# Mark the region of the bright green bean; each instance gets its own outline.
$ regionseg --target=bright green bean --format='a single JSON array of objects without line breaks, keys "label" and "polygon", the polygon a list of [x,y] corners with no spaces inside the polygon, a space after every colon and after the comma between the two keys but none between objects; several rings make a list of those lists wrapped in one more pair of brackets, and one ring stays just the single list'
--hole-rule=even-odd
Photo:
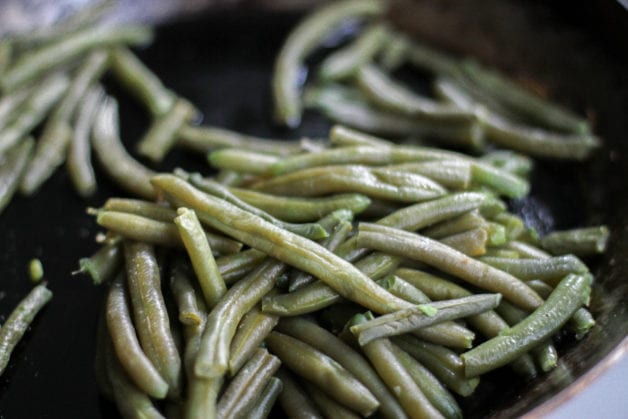
[{"label": "bright green bean", "polygon": [[52,292],[46,287],[46,283],[34,287],[25,298],[21,300],[17,307],[13,310],[0,330],[0,374],[1,376],[8,364],[13,350],[24,335],[38,313],[43,307],[52,297]]},{"label": "bright green bean", "polygon": [[1,161],[0,166],[0,214],[8,206],[18,186],[24,172],[26,168],[34,147],[34,141],[31,137],[21,143],[16,145],[7,152],[4,156],[0,156]]},{"label": "bright green bean", "polygon": [[124,47],[116,47],[111,52],[111,70],[121,83],[147,107],[151,114],[155,116],[164,114],[170,110],[174,104],[175,100],[174,94],[169,90],[165,88],[157,76],[149,69],[128,49]]},{"label": "bright green bean", "polygon": [[552,335],[581,307],[588,296],[588,290],[590,286],[590,278],[585,275],[578,275],[570,274],[561,281],[544,304],[525,319],[514,326],[508,331],[460,355],[465,363],[465,374],[469,377],[473,377],[497,368],[511,361],[521,354],[547,339]]},{"label": "bright green bean", "polygon": [[311,346],[299,340],[277,332],[271,332],[265,341],[271,352],[278,356],[286,367],[310,381],[317,386],[330,397],[365,416],[369,416],[379,407],[379,403],[373,395],[358,379],[339,363]]},{"label": "bright green bean", "polygon": [[385,25],[379,24],[374,24],[366,29],[354,39],[351,43],[329,55],[321,64],[318,71],[318,76],[325,82],[340,80],[352,76],[357,72],[359,73],[361,67],[369,63],[382,48],[388,39],[388,29]]},{"label": "bright green bean", "polygon": [[122,188],[141,197],[151,200],[155,198],[155,192],[149,181],[154,173],[130,156],[126,151],[120,140],[119,132],[118,108],[115,99],[109,97],[103,101],[95,120],[93,130],[93,144],[94,150],[106,173]]},{"label": "bright green bean", "polygon": [[176,397],[179,393],[181,384],[181,360],[171,331],[168,314],[161,290],[161,282],[160,273],[153,247],[146,244],[134,242],[124,242],[124,248],[127,276],[127,283],[133,311],[133,316],[140,341],[146,354],[169,385],[169,395]]},{"label": "bright green bean", "polygon": [[204,231],[194,211],[186,208],[179,208],[177,212],[178,216],[174,220],[182,240],[190,258],[204,297],[208,309],[212,309],[220,299],[226,293],[226,286],[223,279],[220,274]]},{"label": "bright green bean", "polygon": [[361,223],[357,239],[359,247],[367,247],[420,261],[436,267],[445,272],[453,275],[485,290],[500,293],[507,299],[525,309],[533,309],[541,305],[542,299],[524,283],[511,275],[476,260],[472,259],[461,253],[440,243],[422,236],[401,230],[374,224]]},{"label": "bright green bean", "polygon": [[540,242],[541,247],[555,255],[558,255],[570,253],[579,256],[588,256],[603,253],[605,250],[609,235],[609,229],[605,226],[598,226],[596,227],[591,227],[560,231],[553,232],[543,237]]},{"label": "bright green bean", "polygon": [[274,69],[272,88],[275,110],[275,117],[278,122],[289,127],[294,128],[300,124],[302,108],[299,87],[304,59],[329,35],[330,31],[339,26],[348,19],[376,16],[385,12],[386,2],[374,0],[349,0],[331,4],[320,9],[303,20],[292,32],[287,38],[276,59]]}]

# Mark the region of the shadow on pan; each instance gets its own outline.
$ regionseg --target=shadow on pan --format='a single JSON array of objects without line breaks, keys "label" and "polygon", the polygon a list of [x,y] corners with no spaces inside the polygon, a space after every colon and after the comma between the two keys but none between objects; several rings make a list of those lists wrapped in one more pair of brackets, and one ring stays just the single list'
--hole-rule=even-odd
[{"label": "shadow on pan", "polygon": [[[513,417],[529,412],[604,361],[608,354],[619,345],[628,332],[628,281],[628,231],[622,218],[628,211],[628,119],[624,118],[628,103],[628,45],[628,15],[617,2],[603,1],[577,7],[566,1],[542,1],[486,0],[480,3],[470,0],[416,1],[400,3],[393,14],[400,27],[453,52],[472,55],[505,71],[517,79],[541,86],[552,98],[594,118],[597,133],[604,139],[604,145],[586,165],[540,161],[536,167],[531,197],[511,204],[516,211],[542,230],[568,227],[606,223],[612,231],[608,252],[594,263],[597,280],[593,294],[592,311],[600,325],[579,343],[565,338],[560,347],[563,363],[556,370],[529,383],[521,382],[508,373],[495,373],[479,387],[477,396],[461,402],[470,417]],[[124,195],[98,173],[99,193],[86,203],[74,195],[67,175],[60,170],[34,199],[16,199],[0,218],[2,292],[0,296],[0,322],[30,287],[26,273],[27,260],[39,256],[46,269],[46,276],[56,297],[17,349],[10,367],[0,379],[0,418],[117,417],[113,406],[98,396],[92,371],[96,324],[103,290],[92,286],[87,278],[70,276],[80,258],[95,250],[96,225],[84,211],[85,206],[100,206],[109,195]],[[289,138],[325,135],[330,124],[318,115],[308,114],[298,132],[281,131],[270,125],[269,82],[273,60],[284,37],[301,15],[243,10],[216,12],[162,27],[155,44],[140,55],[170,87],[191,100],[204,112],[204,122],[255,134]],[[111,87],[121,99],[122,135],[130,150],[149,122],[133,101],[125,99]],[[159,168],[168,170],[178,165],[208,171],[204,159],[175,150]],[[552,404],[568,397],[568,392],[552,400]]]}]

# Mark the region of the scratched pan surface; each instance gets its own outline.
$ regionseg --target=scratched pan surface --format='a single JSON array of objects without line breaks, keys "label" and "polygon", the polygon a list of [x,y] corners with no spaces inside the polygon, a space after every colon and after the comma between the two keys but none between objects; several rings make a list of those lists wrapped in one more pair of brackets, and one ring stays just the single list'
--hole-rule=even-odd
[{"label": "scratched pan surface", "polygon": [[[561,339],[562,365],[552,373],[525,384],[509,374],[496,373],[483,382],[476,397],[461,402],[471,417],[497,416],[510,417],[525,413],[547,401],[558,403],[573,389],[569,384],[603,364],[609,353],[616,349],[627,333],[628,267],[628,230],[623,219],[628,210],[628,119],[628,71],[620,33],[604,38],[606,28],[628,29],[620,20],[622,11],[614,2],[605,3],[608,8],[592,9],[567,8],[568,2],[484,1],[481,6],[472,1],[440,2],[438,6],[426,1],[415,1],[412,8],[397,16],[400,25],[454,51],[470,53],[518,77],[533,80],[548,89],[552,96],[580,111],[595,112],[597,131],[604,139],[604,146],[590,163],[579,165],[540,161],[534,175],[532,196],[511,206],[541,230],[607,222],[613,232],[607,254],[592,263],[598,279],[593,295],[592,310],[600,325],[581,342]],[[72,193],[68,176],[60,170],[34,199],[16,198],[0,217],[0,321],[4,321],[12,308],[31,286],[25,273],[28,260],[37,256],[43,261],[48,282],[56,295],[17,348],[5,374],[0,379],[0,418],[117,418],[113,405],[98,396],[93,374],[94,335],[103,289],[94,287],[85,276],[71,276],[78,259],[97,249],[93,239],[97,229],[91,217],[85,215],[84,207],[101,205],[107,197],[122,193],[99,172],[99,194],[85,202]],[[298,133],[279,130],[270,125],[269,84],[272,60],[286,34],[300,15],[265,12],[232,11],[207,15],[161,27],[155,44],[140,55],[163,79],[166,84],[195,103],[204,112],[204,121],[253,134],[292,138],[305,134],[316,136],[325,134],[329,125],[323,118],[309,114]],[[141,108],[110,85],[109,90],[121,99],[122,135],[130,149],[148,122]],[[207,171],[204,158],[176,150],[159,168],[166,170],[179,165]]]}]

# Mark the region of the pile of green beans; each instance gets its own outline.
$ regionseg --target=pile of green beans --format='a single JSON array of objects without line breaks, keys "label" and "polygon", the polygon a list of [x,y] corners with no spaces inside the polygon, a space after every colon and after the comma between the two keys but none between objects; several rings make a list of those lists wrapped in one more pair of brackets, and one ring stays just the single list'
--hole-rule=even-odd
[{"label": "pile of green beans", "polygon": [[[188,418],[267,417],[277,401],[287,415],[314,417],[463,417],[458,398],[471,396],[486,373],[505,365],[526,380],[556,367],[558,357],[553,338],[564,330],[581,339],[596,323],[587,308],[593,277],[581,258],[603,253],[610,234],[605,226],[559,231],[542,237],[509,209],[507,199],[525,198],[530,191],[531,156],[584,160],[598,144],[588,122],[567,110],[534,97],[498,73],[466,60],[454,58],[403,37],[384,22],[388,2],[382,0],[345,0],[322,7],[301,21],[278,54],[272,84],[276,121],[293,128],[300,124],[303,108],[316,108],[341,125],[332,126],[328,138],[287,142],[255,137],[216,127],[194,125],[197,112],[193,105],[167,88],[127,47],[148,43],[152,34],[145,27],[89,28],[84,25],[46,41],[0,40],[0,212],[16,190],[32,195],[65,160],[77,193],[87,197],[96,191],[96,178],[90,162],[92,145],[105,173],[133,198],[111,198],[99,208],[88,210],[106,232],[101,250],[80,260],[80,270],[108,289],[99,328],[96,368],[98,386],[124,417],[183,417]],[[146,107],[152,122],[137,144],[137,159],[122,146],[117,103],[99,82],[107,71]],[[0,374],[6,365],[10,351],[51,293],[39,284],[0,330]],[[348,19],[364,23],[354,38],[327,56],[306,86],[299,86],[300,73],[308,56]],[[209,177],[179,169],[164,174],[152,170],[175,145],[205,155],[215,174]],[[433,97],[420,95],[394,78],[393,70],[406,63],[434,76]],[[417,136],[475,152],[474,156],[429,145],[393,141]],[[41,137],[36,141],[29,135],[41,125]],[[487,143],[511,150],[492,150]]]}]

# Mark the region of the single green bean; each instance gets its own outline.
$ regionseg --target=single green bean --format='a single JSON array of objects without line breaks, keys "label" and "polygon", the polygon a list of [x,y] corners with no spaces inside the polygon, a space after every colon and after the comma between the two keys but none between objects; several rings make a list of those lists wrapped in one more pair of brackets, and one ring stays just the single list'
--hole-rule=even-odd
[{"label": "single green bean", "polygon": [[554,285],[563,278],[570,273],[580,274],[584,274],[589,271],[585,264],[579,259],[572,255],[565,255],[548,258],[538,259],[513,259],[507,258],[485,257],[479,258],[482,262],[509,273],[523,280],[539,279]]},{"label": "single green bean", "polygon": [[314,403],[326,418],[351,419],[358,419],[362,416],[335,400],[325,393],[318,387],[309,382],[304,380],[304,386]]},{"label": "single green bean", "polygon": [[128,294],[124,280],[124,275],[118,275],[111,285],[106,299],[106,320],[113,349],[122,367],[129,378],[141,391],[154,398],[163,399],[168,392],[169,386],[143,350],[138,340],[131,316],[128,298]]},{"label": "single green bean", "polygon": [[488,235],[486,230],[481,228],[476,228],[471,230],[446,237],[438,240],[443,244],[452,248],[468,256],[474,257],[483,255],[486,251],[486,247],[488,239]]},{"label": "single green bean", "polygon": [[10,359],[13,350],[24,335],[38,313],[43,307],[52,297],[52,292],[46,287],[46,283],[34,287],[25,298],[21,300],[17,307],[13,310],[8,318],[0,330],[0,375],[3,373]]},{"label": "single green bean", "polygon": [[370,321],[351,327],[351,332],[357,335],[359,344],[363,346],[377,339],[402,334],[443,322],[478,314],[496,308],[501,298],[501,294],[479,294],[474,296],[464,297],[459,299],[447,300],[422,304],[381,316]]},{"label": "single green bean", "polygon": [[427,304],[432,301],[420,290],[397,275],[392,274],[376,281],[378,285],[395,295],[405,300],[414,304]]},{"label": "single green bean", "polygon": [[302,72],[303,62],[308,55],[323,42],[329,33],[348,19],[355,18],[363,18],[380,15],[385,12],[386,2],[374,0],[347,0],[321,8],[303,20],[290,34],[283,45],[275,61],[272,88],[275,110],[275,117],[278,122],[289,127],[294,128],[300,124],[302,110],[301,98],[299,86]]},{"label": "single green bean", "polygon": [[334,211],[340,209],[346,209],[354,214],[358,214],[362,212],[371,204],[371,200],[366,196],[359,194],[340,194],[327,197],[317,198],[308,198],[288,197],[272,195],[250,190],[235,188],[230,188],[231,192],[239,198],[251,205],[255,206],[280,219],[289,222],[305,222],[317,220]]},{"label": "single green bean", "polygon": [[182,260],[177,260],[170,269],[169,283],[170,289],[174,297],[177,304],[179,321],[184,325],[189,326],[200,326],[205,316],[198,304],[198,297],[189,277]]},{"label": "single green bean", "polygon": [[229,148],[224,148],[216,151],[213,151],[208,154],[208,161],[212,167],[223,170],[232,170],[238,172],[260,175],[264,175],[269,174],[272,167],[277,161],[281,161],[279,156],[260,152]]},{"label": "single green bean", "polygon": [[393,344],[392,346],[394,355],[398,362],[400,362],[411,377],[432,405],[438,409],[442,415],[448,418],[462,418],[462,412],[456,401],[453,397],[434,375],[409,354]]},{"label": "single green bean", "polygon": [[360,146],[383,147],[390,147],[394,145],[394,143],[387,140],[363,133],[345,126],[336,124],[331,128],[329,136],[331,144],[334,145],[343,147],[348,146]]},{"label": "single green bean", "polygon": [[260,306],[256,306],[243,317],[231,342],[230,350],[229,369],[230,376],[234,376],[256,349],[264,340],[277,324],[279,320],[278,316],[261,312]]},{"label": "single green bean", "polygon": [[156,221],[167,222],[172,222],[177,215],[176,211],[167,206],[152,202],[135,199],[121,198],[109,198],[104,204],[103,209],[107,211],[122,212],[145,217]]},{"label": "single green bean", "polygon": [[118,271],[122,263],[122,253],[120,245],[117,243],[111,243],[103,246],[95,253],[91,256],[87,258],[81,258],[79,261],[79,268],[78,272],[89,274],[96,286],[112,278]]},{"label": "single green bean", "polygon": [[119,359],[114,353],[109,343],[106,349],[105,356],[108,375],[112,386],[114,400],[117,407],[122,416],[126,418],[139,419],[165,419],[153,404],[149,396],[131,382],[120,365]]},{"label": "single green bean", "polygon": [[120,27],[114,28],[101,26],[97,27],[90,26],[85,28],[57,41],[25,54],[4,74],[0,83],[4,92],[12,91],[47,72],[51,69],[69,62],[87,51],[97,48],[119,43],[140,44],[148,44],[152,39],[152,32],[145,27],[135,26]]},{"label": "single green bean", "polygon": [[[395,358],[393,345],[388,339],[382,338],[370,342],[363,347],[364,352],[381,378],[396,396],[400,404],[410,418],[422,418],[426,417],[437,418],[443,418],[441,414],[429,401],[414,381],[412,377],[399,361]],[[366,317],[362,315],[358,315],[351,321],[352,327],[358,326],[362,323],[367,321]]]},{"label": "single green bean", "polygon": [[216,412],[218,417],[243,417],[253,406],[258,396],[262,391],[280,365],[280,362],[278,358],[268,353],[266,349],[259,348],[231,381],[224,391],[216,407]]},{"label": "single green bean", "polygon": [[356,37],[351,43],[329,55],[320,65],[318,72],[318,76],[325,82],[335,81],[353,76],[356,72],[360,73],[360,68],[369,63],[383,48],[388,38],[388,33],[389,29],[383,24],[373,24]]},{"label": "single green bean", "polygon": [[475,184],[488,187],[499,195],[503,195],[510,198],[521,198],[525,196],[529,193],[530,185],[526,180],[505,170],[486,164],[476,162],[471,165],[472,183]]},{"label": "single green bean", "polygon": [[108,97],[102,103],[95,120],[93,130],[93,145],[95,152],[105,171],[118,185],[130,192],[147,199],[155,199],[155,192],[150,183],[150,179],[154,173],[129,155],[122,144],[119,135],[118,107],[115,99]]},{"label": "single green bean", "polygon": [[398,171],[404,171],[419,174],[431,179],[451,190],[466,190],[471,186],[472,178],[472,164],[468,162],[460,160],[445,160],[441,161],[432,161],[413,163],[404,163],[388,167]]},{"label": "single green bean", "polygon": [[248,419],[264,419],[269,416],[275,403],[275,402],[283,390],[283,385],[281,380],[272,376],[257,399],[255,400],[253,408],[246,413]]},{"label": "single green bean", "polygon": [[333,359],[349,371],[365,386],[371,391],[380,404],[378,412],[388,418],[394,418],[405,417],[403,411],[394,397],[368,362],[362,355],[331,333],[314,323],[299,317],[282,318],[276,330],[291,336],[309,345]]},{"label": "single green bean", "polygon": [[401,230],[374,224],[361,223],[357,239],[359,247],[367,247],[416,260],[426,263],[488,291],[499,293],[509,300],[525,309],[534,309],[542,304],[543,300],[523,282],[509,274],[479,261],[472,259],[461,253],[440,243],[422,236]]},{"label": "single green bean", "polygon": [[35,86],[27,100],[22,106],[19,115],[8,124],[0,129],[0,156],[5,153],[22,139],[45,118],[47,114],[60,99],[69,86],[69,81],[68,77],[62,74],[54,74],[44,79]]},{"label": "single green bean", "polygon": [[199,173],[194,173],[189,176],[189,182],[196,187],[201,190],[224,200],[244,210],[256,215],[273,224],[279,227],[313,240],[318,240],[326,237],[330,234],[318,223],[297,224],[287,223],[277,219],[276,218],[260,209],[245,202],[233,194],[228,188],[223,186],[209,178],[203,178]]},{"label": "single green bean", "polygon": [[[169,247],[183,247],[184,243],[174,223],[163,222],[132,214],[114,211],[97,211],[97,223],[111,231],[129,239]],[[206,232],[206,236],[210,246],[213,250],[222,254],[228,254],[238,252],[241,248],[243,244],[216,234]]]},{"label": "single green bean", "polygon": [[31,137],[22,142],[12,147],[4,156],[0,156],[1,161],[0,166],[0,214],[8,206],[17,188],[26,168],[34,147],[34,141]]},{"label": "single green bean", "polygon": [[493,166],[507,171],[513,174],[526,178],[528,177],[533,168],[534,162],[530,157],[508,150],[497,150],[486,153],[479,159]]},{"label": "single green bean", "polygon": [[318,167],[297,171],[254,184],[254,189],[269,193],[302,196],[319,196],[332,193],[355,192],[362,193],[370,197],[403,202],[413,202],[429,200],[443,196],[447,191],[437,183],[423,176],[417,174],[394,171],[384,167],[380,168],[374,168],[358,165],[338,165]]},{"label": "single green bean", "polygon": [[147,244],[125,241],[124,248],[127,276],[127,282],[133,310],[133,316],[140,341],[146,354],[169,385],[169,395],[175,397],[179,394],[181,383],[181,360],[171,331],[169,318],[161,290],[160,270],[152,246]]},{"label": "single green bean", "polygon": [[308,392],[305,391],[289,371],[283,367],[279,369],[276,375],[282,381],[284,388],[282,392],[279,396],[279,402],[285,414],[289,417],[297,419],[322,419],[323,417],[309,396]]},{"label": "single green bean", "polygon": [[311,346],[299,340],[277,332],[271,332],[265,341],[271,352],[278,356],[286,367],[310,381],[335,400],[360,413],[365,416],[369,416],[379,407],[379,403],[373,395],[358,379],[339,363]]},{"label": "single green bean", "polygon": [[138,143],[137,148],[138,154],[142,155],[155,163],[161,162],[170,149],[173,147],[177,139],[177,132],[183,125],[193,119],[198,112],[191,103],[184,99],[179,98],[174,103],[169,110],[162,114],[155,116],[150,126]]},{"label": "single green bean", "polygon": [[382,290],[355,267],[318,244],[302,237],[278,228],[267,222],[228,203],[202,193],[184,181],[172,175],[160,175],[153,178],[153,184],[171,199],[182,202],[198,211],[199,219],[208,224],[246,244],[301,270],[309,273],[319,278],[335,289],[339,294],[377,312],[389,312],[404,307],[407,303]]},{"label": "single green bean", "polygon": [[194,369],[196,375],[209,378],[222,376],[228,369],[231,341],[243,316],[249,311],[274,287],[276,278],[283,273],[286,268],[285,265],[272,258],[263,263],[245,278],[233,285],[219,301],[209,314]]},{"label": "single green bean", "polygon": [[116,47],[111,52],[111,69],[113,73],[124,86],[155,116],[165,114],[171,109],[175,101],[175,95],[163,85],[157,76],[136,57],[128,48],[122,47]]},{"label": "single green bean", "polygon": [[82,196],[90,196],[95,193],[97,186],[94,171],[91,162],[91,156],[90,137],[97,110],[104,95],[103,91],[98,88],[92,88],[86,93],[77,111],[76,119],[67,157],[67,168],[76,191]]},{"label": "single green bean", "polygon": [[226,292],[226,286],[223,279],[220,274],[215,260],[212,254],[212,250],[201,225],[194,211],[186,208],[179,208],[177,212],[178,216],[174,220],[182,240],[190,258],[205,300],[207,307],[211,310]]},{"label": "single green bean", "polygon": [[469,377],[473,377],[497,368],[511,361],[521,354],[549,338],[581,307],[588,296],[588,290],[590,286],[590,278],[585,275],[570,274],[559,283],[546,302],[525,319],[514,326],[506,333],[491,339],[461,355],[465,365],[465,374]]},{"label": "single green bean", "polygon": [[609,229],[605,226],[598,226],[596,227],[591,227],[560,231],[553,232],[543,237],[540,242],[541,247],[553,254],[558,255],[570,253],[579,256],[588,256],[603,253],[605,250],[609,235]]}]

